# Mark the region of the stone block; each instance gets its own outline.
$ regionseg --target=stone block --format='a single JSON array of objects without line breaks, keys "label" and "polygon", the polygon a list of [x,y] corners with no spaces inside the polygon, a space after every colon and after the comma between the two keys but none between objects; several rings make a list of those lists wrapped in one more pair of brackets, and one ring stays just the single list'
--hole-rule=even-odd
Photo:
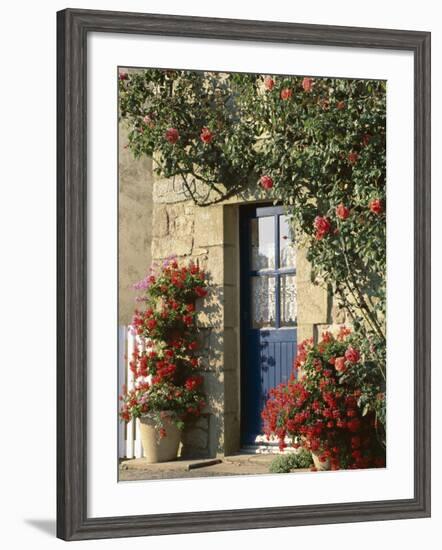
[{"label": "stone block", "polygon": [[177,236],[186,235],[193,235],[193,230],[194,224],[193,217],[191,216],[182,215],[177,217],[174,221],[174,225],[173,230]]},{"label": "stone block", "polygon": [[180,203],[188,200],[188,197],[186,196],[183,183],[177,177],[175,181],[170,179],[155,179],[153,187],[153,201],[157,204],[167,204]]},{"label": "stone block", "polygon": [[303,282],[297,280],[298,317],[298,324],[311,324],[328,323],[328,293],[326,289],[320,286],[312,284],[311,282]]},{"label": "stone block", "polygon": [[198,458],[207,457],[209,454],[209,440],[210,436],[209,431],[209,415],[205,414],[197,419],[193,419],[187,422],[183,431],[181,440],[182,444],[181,453],[181,458]]},{"label": "stone block", "polygon": [[225,328],[223,334],[223,371],[237,371],[239,367],[239,354],[238,335],[238,331],[232,328]]},{"label": "stone block", "polygon": [[193,237],[190,235],[174,239],[170,237],[158,238],[153,239],[152,244],[152,255],[153,259],[163,259],[172,255],[181,256],[187,256],[192,253],[193,243]]},{"label": "stone block", "polygon": [[312,324],[298,324],[297,327],[297,342],[299,343],[306,339],[313,338],[314,336],[314,325]]},{"label": "stone block", "polygon": [[203,390],[206,394],[208,407],[211,413],[221,413],[224,409],[224,374],[221,372],[205,372],[204,375]]},{"label": "stone block", "polygon": [[224,240],[223,229],[223,206],[217,205],[215,206],[195,208],[195,246],[200,247],[219,245],[223,245]]},{"label": "stone block", "polygon": [[228,370],[224,372],[224,409],[225,413],[234,413],[239,415],[240,411],[240,393],[239,386],[240,388],[239,374],[237,370]]},{"label": "stone block", "polygon": [[208,295],[203,299],[197,300],[197,325],[200,327],[211,327],[220,328],[223,326],[224,296],[224,288],[221,286],[210,286],[208,289]]},{"label": "stone block", "polygon": [[234,207],[228,206],[224,208],[224,243],[227,245],[235,246],[237,242],[238,238],[238,209]]},{"label": "stone block", "polygon": [[[211,246],[208,250],[207,258],[204,269],[205,269],[207,273],[208,279],[211,284],[220,285],[224,284],[224,256],[225,248],[222,246]],[[195,234],[195,240],[197,237]]]},{"label": "stone block", "polygon": [[240,449],[240,426],[239,415],[235,413],[226,413],[224,416],[224,429],[223,438],[224,454],[227,456],[239,451]]},{"label": "stone block", "polygon": [[224,315],[224,327],[228,327],[232,328],[237,327],[239,323],[237,314],[238,308],[238,299],[236,289],[237,287],[225,285],[224,288],[224,293],[222,302]]},{"label": "stone block", "polygon": [[169,219],[167,209],[164,205],[154,205],[152,221],[152,236],[155,238],[164,237],[168,234],[169,230]]},{"label": "stone block", "polygon": [[311,282],[312,274],[311,265],[307,258],[307,248],[298,247],[296,251],[296,268],[297,282]]},{"label": "stone block", "polygon": [[237,248],[228,244],[227,246],[224,246],[223,255],[224,277],[224,284],[234,285],[238,284],[239,273],[238,264],[239,259],[237,255]]}]

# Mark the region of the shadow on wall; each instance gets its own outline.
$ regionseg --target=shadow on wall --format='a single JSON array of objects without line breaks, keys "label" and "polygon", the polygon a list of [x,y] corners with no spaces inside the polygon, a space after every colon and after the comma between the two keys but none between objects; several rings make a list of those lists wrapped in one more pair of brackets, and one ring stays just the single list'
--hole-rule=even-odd
[{"label": "shadow on wall", "polygon": [[206,395],[207,411],[199,417],[186,423],[182,436],[181,457],[186,458],[199,458],[214,457],[220,449],[220,440],[223,430],[224,395],[223,368],[222,362],[224,341],[223,334],[223,312],[224,294],[222,286],[212,284],[210,274],[207,273],[209,288],[208,296],[197,305],[199,333],[199,350],[198,355],[200,363],[198,374],[204,377],[203,389]]}]

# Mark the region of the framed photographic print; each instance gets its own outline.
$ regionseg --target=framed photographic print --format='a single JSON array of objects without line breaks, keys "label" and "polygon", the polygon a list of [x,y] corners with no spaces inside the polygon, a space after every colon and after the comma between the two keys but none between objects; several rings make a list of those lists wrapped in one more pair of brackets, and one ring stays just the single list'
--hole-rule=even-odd
[{"label": "framed photographic print", "polygon": [[338,27],[68,9],[58,13],[58,466],[58,537],[72,540],[424,517],[430,514],[430,38],[427,32]]}]

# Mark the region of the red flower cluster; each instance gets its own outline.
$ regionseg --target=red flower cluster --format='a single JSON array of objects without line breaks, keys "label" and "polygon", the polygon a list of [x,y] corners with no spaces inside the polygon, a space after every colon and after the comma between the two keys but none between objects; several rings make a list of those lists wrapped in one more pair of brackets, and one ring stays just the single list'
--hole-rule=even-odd
[{"label": "red flower cluster", "polygon": [[315,220],[314,221],[314,229],[316,230],[315,237],[318,241],[322,239],[330,232],[331,228],[331,224],[328,218],[320,216],[316,216]]},{"label": "red flower cluster", "polygon": [[[294,365],[294,371],[288,382],[272,389],[262,415],[265,433],[268,437],[275,435],[279,440],[281,450],[285,448],[287,437],[295,447],[302,446],[316,454],[321,461],[329,461],[331,469],[348,468],[365,468],[385,465],[385,454],[376,437],[375,418],[372,413],[363,414],[357,405],[362,391],[347,381],[349,371],[357,368],[361,358],[359,351],[347,335],[339,340],[329,333],[325,332],[320,343],[314,346],[311,340],[301,342]],[[334,369],[328,365],[334,365]]]},{"label": "red flower cluster", "polygon": [[[130,369],[134,376],[135,386],[129,391],[125,391],[121,398],[123,402],[119,415],[125,422],[147,413],[160,414],[167,410],[180,428],[188,415],[199,415],[205,404],[200,388],[204,378],[194,373],[199,363],[193,352],[198,349],[195,301],[207,295],[205,273],[194,263],[180,267],[175,259],[168,259],[157,274],[148,276],[134,287],[145,292],[146,309],[135,312],[132,324],[133,329],[143,345],[135,347],[130,362]],[[160,416],[158,428],[163,429]]]}]

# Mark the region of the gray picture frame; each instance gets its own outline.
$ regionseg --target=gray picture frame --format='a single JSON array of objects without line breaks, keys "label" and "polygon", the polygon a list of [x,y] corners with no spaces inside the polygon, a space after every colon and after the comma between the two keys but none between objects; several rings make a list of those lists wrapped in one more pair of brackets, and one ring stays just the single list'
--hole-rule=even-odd
[{"label": "gray picture frame", "polygon": [[[57,161],[57,325],[57,536],[65,540],[74,540],[263,528],[333,523],[430,517],[430,32],[423,32],[256,21],[68,9],[57,13]],[[414,159],[414,414],[414,498],[400,500],[260,508],[182,513],[91,518],[87,517],[87,173],[87,37],[90,32],[138,34],[227,40],[233,40],[411,51],[414,57],[414,104],[415,126]]]}]

